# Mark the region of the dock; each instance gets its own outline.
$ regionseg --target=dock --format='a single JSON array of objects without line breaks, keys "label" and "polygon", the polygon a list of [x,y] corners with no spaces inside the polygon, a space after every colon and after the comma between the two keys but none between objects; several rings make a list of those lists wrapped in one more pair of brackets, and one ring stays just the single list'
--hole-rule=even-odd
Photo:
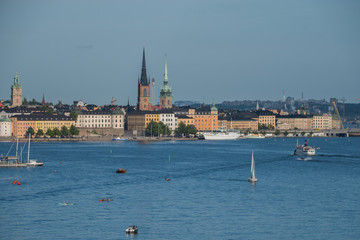
[{"label": "dock", "polygon": [[1,156],[0,159],[0,167],[27,167],[27,164],[25,163],[19,162],[19,156]]}]

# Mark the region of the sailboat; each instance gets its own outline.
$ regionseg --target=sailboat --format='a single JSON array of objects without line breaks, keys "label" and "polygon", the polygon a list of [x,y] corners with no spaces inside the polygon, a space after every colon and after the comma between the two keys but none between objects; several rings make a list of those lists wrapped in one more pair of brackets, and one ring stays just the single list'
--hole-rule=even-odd
[{"label": "sailboat", "polygon": [[251,167],[251,176],[252,177],[248,178],[248,181],[252,183],[257,182],[257,180],[255,172],[255,164],[253,152],[252,152]]},{"label": "sailboat", "polygon": [[43,166],[43,162],[37,162],[37,160],[30,160],[30,140],[31,136],[29,133],[28,149],[27,160],[26,165],[29,166],[35,167],[36,166]]}]

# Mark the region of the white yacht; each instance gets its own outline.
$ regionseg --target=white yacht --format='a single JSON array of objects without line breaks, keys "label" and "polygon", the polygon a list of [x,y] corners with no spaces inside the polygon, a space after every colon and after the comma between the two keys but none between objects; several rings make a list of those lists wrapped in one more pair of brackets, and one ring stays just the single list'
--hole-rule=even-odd
[{"label": "white yacht", "polygon": [[207,132],[203,134],[205,140],[234,140],[240,137],[240,133],[236,132],[229,132],[221,131],[219,132]]}]

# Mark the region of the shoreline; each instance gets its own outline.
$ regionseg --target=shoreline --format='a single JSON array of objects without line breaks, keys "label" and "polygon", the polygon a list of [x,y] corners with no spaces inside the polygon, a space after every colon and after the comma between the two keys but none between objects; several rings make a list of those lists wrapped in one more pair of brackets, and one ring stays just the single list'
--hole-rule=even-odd
[{"label": "shoreline", "polygon": [[[116,141],[112,140],[116,137],[108,136],[86,136],[88,137],[68,138],[32,138],[31,141],[34,142],[114,142],[135,141],[139,142],[172,141],[204,141],[204,139],[192,138],[165,137],[158,138],[150,137],[123,137],[124,141]],[[334,138],[340,136],[269,136],[268,138]],[[16,140],[15,138],[11,137],[0,137],[0,142],[12,142]],[[26,138],[20,138],[18,142],[25,142],[29,140]],[[238,140],[243,140],[247,138],[239,138]],[[358,136],[348,136],[351,137],[360,137]],[[216,141],[215,139],[211,141]]]}]

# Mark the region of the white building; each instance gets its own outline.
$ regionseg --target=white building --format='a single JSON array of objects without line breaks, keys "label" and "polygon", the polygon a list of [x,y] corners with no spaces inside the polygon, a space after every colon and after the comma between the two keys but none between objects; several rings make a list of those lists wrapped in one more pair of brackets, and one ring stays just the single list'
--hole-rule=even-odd
[{"label": "white building", "polygon": [[76,123],[76,127],[81,128],[87,128],[92,129],[103,128],[120,129],[124,130],[125,119],[123,111],[119,109],[117,109],[113,111],[88,111],[78,112],[78,117]]},{"label": "white building", "polygon": [[11,120],[7,118],[4,118],[0,119],[0,137],[10,137],[12,133],[11,132]]},{"label": "white building", "polygon": [[160,113],[160,121],[162,122],[169,127],[172,132],[174,132],[177,127],[177,117],[175,117],[175,113],[171,112],[163,112],[165,113]]}]

